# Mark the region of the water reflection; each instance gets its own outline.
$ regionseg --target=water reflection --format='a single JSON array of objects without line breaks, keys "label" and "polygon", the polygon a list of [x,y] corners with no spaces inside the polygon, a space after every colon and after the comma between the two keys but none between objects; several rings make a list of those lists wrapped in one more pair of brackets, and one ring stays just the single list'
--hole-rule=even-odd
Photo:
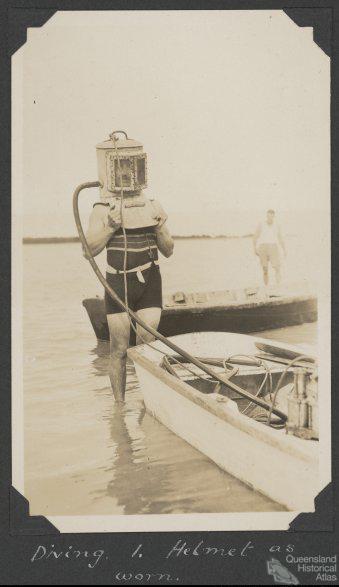
[{"label": "water reflection", "polygon": [[109,341],[97,341],[97,346],[90,350],[90,354],[92,361],[92,366],[94,367],[93,374],[99,376],[107,376],[108,369],[109,355]]},{"label": "water reflection", "polygon": [[107,488],[107,493],[118,499],[118,504],[124,506],[124,513],[129,514],[144,513],[161,513],[161,508],[156,504],[160,496],[167,493],[166,489],[168,484],[166,467],[160,467],[155,464],[149,450],[149,442],[142,428],[142,424],[145,413],[145,409],[138,413],[135,407],[127,405],[120,409],[115,410],[111,420],[111,437],[116,446],[116,451],[113,466],[114,476]]},{"label": "water reflection", "polygon": [[[133,364],[128,361],[127,370],[126,404],[121,406],[112,401],[102,417],[103,423],[108,425],[113,459],[107,465],[107,469],[110,473],[108,483],[96,495],[96,499],[110,496],[125,514],[157,514],[207,512],[281,510],[281,507],[255,492],[220,469],[206,457],[171,432],[147,413],[140,392]],[[92,363],[96,376],[107,376],[109,344],[100,342],[91,352],[93,358]],[[111,394],[108,381],[104,392]]]},{"label": "water reflection", "polygon": [[[126,403],[122,406],[114,403],[112,412],[103,416],[109,425],[112,443],[113,455],[111,467],[112,477],[105,491],[106,495],[114,497],[119,506],[123,506],[125,514],[162,513],[168,506],[166,495],[168,495],[168,471],[166,465],[156,462],[160,457],[159,436],[156,429],[161,425],[148,415],[138,389],[138,384],[133,364],[128,360],[127,365]],[[100,342],[92,351],[93,359],[92,364],[98,376],[107,376],[107,372],[109,357],[109,343]],[[168,432],[164,429],[166,436]]]}]

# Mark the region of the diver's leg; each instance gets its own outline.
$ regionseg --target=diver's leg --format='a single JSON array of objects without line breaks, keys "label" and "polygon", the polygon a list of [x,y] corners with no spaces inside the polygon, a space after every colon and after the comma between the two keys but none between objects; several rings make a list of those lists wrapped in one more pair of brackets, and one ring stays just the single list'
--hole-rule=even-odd
[{"label": "diver's leg", "polygon": [[[136,312],[139,318],[140,318],[146,323],[154,329],[157,330],[160,321],[161,313],[161,308],[157,307],[152,307],[148,308],[141,309]],[[150,342],[155,339],[150,333],[138,325],[137,326],[137,344],[141,344],[144,342]]]},{"label": "diver's leg", "polygon": [[[157,330],[160,321],[162,302],[162,283],[161,274],[159,269],[155,264],[145,276],[146,280],[142,294],[136,304],[135,310],[137,315],[141,319],[155,330]],[[137,324],[137,344],[142,344],[142,342],[149,342],[155,339],[153,336]]]},{"label": "diver's leg", "polygon": [[110,335],[110,354],[109,375],[114,396],[117,402],[123,402],[125,397],[126,375],[126,365],[127,349],[129,344],[130,330],[130,322],[126,312],[120,312],[122,313],[108,314],[107,317]]}]

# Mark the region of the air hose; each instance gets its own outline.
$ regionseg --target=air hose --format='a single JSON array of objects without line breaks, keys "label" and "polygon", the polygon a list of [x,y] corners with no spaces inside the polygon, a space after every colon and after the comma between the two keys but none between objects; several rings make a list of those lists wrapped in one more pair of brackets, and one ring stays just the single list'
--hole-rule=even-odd
[{"label": "air hose", "polygon": [[202,362],[161,334],[146,323],[123,302],[113,289],[109,285],[94,259],[84,233],[79,212],[79,196],[81,191],[88,188],[100,187],[101,183],[98,180],[93,182],[86,182],[79,185],[75,190],[73,196],[73,211],[76,225],[81,243],[87,258],[94,272],[106,291],[111,297],[129,316],[134,321],[146,331],[173,351],[194,365],[214,379],[231,389],[243,397],[258,405],[279,417],[281,420],[286,421],[287,417],[285,413],[269,404],[261,398],[254,396],[231,381],[226,376],[216,372],[207,365]]}]

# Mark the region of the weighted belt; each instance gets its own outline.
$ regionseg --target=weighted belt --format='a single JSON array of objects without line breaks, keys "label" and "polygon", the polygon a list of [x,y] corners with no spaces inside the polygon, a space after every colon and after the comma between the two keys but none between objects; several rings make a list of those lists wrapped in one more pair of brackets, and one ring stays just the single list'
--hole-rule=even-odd
[{"label": "weighted belt", "polygon": [[[160,265],[158,260],[152,260],[152,261],[128,270],[126,270],[126,273],[131,273],[135,272],[138,278],[138,279],[141,283],[145,283],[145,280],[143,276],[142,271],[146,270],[152,266],[152,264],[156,265]],[[107,265],[106,270],[108,273],[113,274],[124,274],[124,270],[118,270],[109,265]]]}]

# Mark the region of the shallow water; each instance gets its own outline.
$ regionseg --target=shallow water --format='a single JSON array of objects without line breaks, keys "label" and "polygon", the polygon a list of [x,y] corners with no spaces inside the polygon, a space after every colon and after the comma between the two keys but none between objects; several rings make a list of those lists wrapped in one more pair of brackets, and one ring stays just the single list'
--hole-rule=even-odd
[{"label": "shallow water", "polygon": [[[128,363],[126,406],[119,410],[113,400],[107,373],[108,343],[97,343],[81,301],[85,297],[102,293],[101,288],[81,254],[79,244],[24,245],[24,386],[25,408],[25,495],[29,500],[31,514],[59,515],[218,512],[281,510],[281,507],[254,491],[223,471],[193,448],[176,436],[145,412],[133,365]],[[218,289],[256,285],[260,279],[259,268],[251,253],[251,242],[246,239],[205,241],[192,239],[177,241],[173,258],[164,262],[162,267],[164,291]],[[272,338],[294,342],[312,342],[316,335],[316,324],[308,324],[261,334]],[[304,252],[299,248],[295,255],[286,261],[285,272],[289,280],[312,279],[311,267],[303,261]]]}]

